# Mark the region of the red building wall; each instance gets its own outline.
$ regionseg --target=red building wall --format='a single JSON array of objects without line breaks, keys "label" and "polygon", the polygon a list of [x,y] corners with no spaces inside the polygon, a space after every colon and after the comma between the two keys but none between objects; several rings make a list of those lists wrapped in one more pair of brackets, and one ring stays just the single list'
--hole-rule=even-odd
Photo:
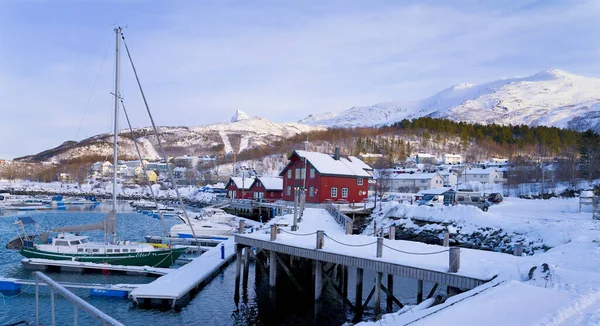
[{"label": "red building wall", "polygon": [[[236,196],[231,199],[251,199],[253,198],[253,192],[249,190],[247,190],[243,191],[236,186],[234,182],[229,182],[226,188],[227,192],[226,198],[231,198],[230,195],[230,191],[236,191],[235,195]],[[243,194],[243,198],[242,197]]]},{"label": "red building wall", "polygon": [[[359,186],[357,181],[358,177],[342,176],[320,175],[318,171],[315,171],[315,177],[310,179],[310,172],[311,166],[308,162],[306,176],[306,188],[307,194],[306,201],[313,203],[321,203],[327,200],[346,200],[351,203],[356,203],[361,202],[368,197],[368,179],[363,177],[363,184]],[[304,185],[304,179],[295,179],[295,169],[304,167],[304,163],[296,156],[292,156],[290,163],[281,174],[283,178],[283,200],[290,201],[294,201],[294,187],[302,188]],[[331,197],[331,187],[338,187],[338,192],[337,197]],[[348,197],[342,197],[342,188],[348,188]],[[315,188],[314,196],[310,196],[310,186]],[[287,177],[287,170],[292,169],[291,179]],[[290,195],[287,194],[287,186],[291,187]]]},{"label": "red building wall", "polygon": [[267,191],[262,182],[260,186],[258,186],[256,182],[250,187],[251,197],[251,198],[255,198],[254,196],[254,192],[264,192],[264,199],[269,200],[278,200],[282,199],[282,191],[272,191],[274,190]]}]

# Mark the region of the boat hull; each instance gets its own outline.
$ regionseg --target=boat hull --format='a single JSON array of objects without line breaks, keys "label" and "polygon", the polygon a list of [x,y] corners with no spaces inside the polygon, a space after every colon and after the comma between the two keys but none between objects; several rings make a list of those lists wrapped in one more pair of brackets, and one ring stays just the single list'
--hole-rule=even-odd
[{"label": "boat hull", "polygon": [[33,248],[24,248],[20,250],[21,255],[27,258],[34,258],[56,260],[65,260],[105,264],[132,266],[147,266],[168,268],[185,252],[185,248],[168,249],[156,251],[129,253],[125,253],[108,255],[106,254],[89,255],[59,253],[43,251]]}]

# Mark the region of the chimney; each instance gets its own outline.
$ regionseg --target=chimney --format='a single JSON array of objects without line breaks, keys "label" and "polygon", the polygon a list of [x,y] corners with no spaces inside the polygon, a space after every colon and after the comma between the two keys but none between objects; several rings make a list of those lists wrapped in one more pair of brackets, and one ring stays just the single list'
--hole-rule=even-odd
[{"label": "chimney", "polygon": [[334,158],[335,160],[339,160],[340,158],[340,149],[339,147],[335,147],[335,151],[333,159]]}]

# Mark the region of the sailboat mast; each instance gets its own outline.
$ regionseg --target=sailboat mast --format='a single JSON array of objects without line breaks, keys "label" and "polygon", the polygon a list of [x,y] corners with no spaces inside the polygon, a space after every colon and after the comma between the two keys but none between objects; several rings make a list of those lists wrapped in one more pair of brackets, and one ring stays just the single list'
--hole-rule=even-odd
[{"label": "sailboat mast", "polygon": [[[115,65],[115,84],[114,95],[115,99],[114,108],[114,129],[113,152],[113,178],[112,201],[112,209],[109,215],[109,227],[105,229],[105,237],[110,238],[110,243],[116,243],[116,222],[117,178],[118,160],[117,156],[118,136],[118,118],[120,95],[120,47],[121,27],[115,28],[116,40]],[[110,229],[110,233],[106,231]]]},{"label": "sailboat mast", "polygon": [[115,28],[116,36],[116,42],[115,65],[116,65],[115,72],[115,84],[114,95],[115,99],[114,108],[114,132],[113,155],[113,183],[112,196],[112,210],[116,212],[117,186],[117,162],[118,120],[120,93],[120,45],[121,27]]}]

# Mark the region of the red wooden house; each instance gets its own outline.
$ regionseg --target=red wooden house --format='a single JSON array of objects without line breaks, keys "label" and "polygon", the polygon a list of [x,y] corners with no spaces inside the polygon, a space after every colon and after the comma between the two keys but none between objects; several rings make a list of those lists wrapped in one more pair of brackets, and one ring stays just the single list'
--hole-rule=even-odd
[{"label": "red wooden house", "polygon": [[283,182],[282,178],[276,177],[277,178],[269,177],[257,177],[251,185],[250,190],[253,195],[253,199],[264,199],[269,201],[273,201],[282,199],[283,187]]},{"label": "red wooden house", "polygon": [[368,180],[372,179],[371,168],[361,160],[353,156],[345,157],[340,157],[337,147],[335,155],[321,153],[296,150],[288,156],[289,162],[280,174],[283,178],[283,200],[294,201],[294,188],[303,188],[307,190],[306,202],[319,203],[331,200],[332,201],[344,200],[351,203],[364,201],[368,195]]},{"label": "red wooden house", "polygon": [[227,198],[234,199],[252,199],[253,195],[250,189],[251,184],[254,182],[254,178],[231,177],[226,186],[227,194]]}]

